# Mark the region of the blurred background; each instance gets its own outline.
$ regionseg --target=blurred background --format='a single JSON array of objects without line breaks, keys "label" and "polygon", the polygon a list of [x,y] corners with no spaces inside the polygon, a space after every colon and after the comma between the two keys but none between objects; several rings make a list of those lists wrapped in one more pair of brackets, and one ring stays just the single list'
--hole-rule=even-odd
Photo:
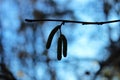
[{"label": "blurred background", "polygon": [[85,25],[69,23],[65,23],[62,28],[62,33],[66,36],[68,43],[68,56],[60,61],[58,61],[56,56],[58,51],[56,50],[57,44],[57,39],[60,34],[55,34],[54,38],[52,42],[51,48],[47,50],[45,46],[46,46],[47,39],[51,31],[56,25],[61,24],[60,22],[34,22],[28,23],[30,22],[25,22],[25,19],[57,19],[85,21],[89,21],[93,22],[100,21],[106,21],[120,19],[120,0],[64,0],[0,0],[0,80],[120,80],[120,22],[101,25]]}]

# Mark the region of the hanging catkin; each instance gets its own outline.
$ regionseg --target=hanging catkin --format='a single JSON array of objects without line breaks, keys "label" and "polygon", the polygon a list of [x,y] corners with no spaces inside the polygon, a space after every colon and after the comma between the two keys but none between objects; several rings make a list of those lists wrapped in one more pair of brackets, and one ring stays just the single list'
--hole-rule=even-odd
[{"label": "hanging catkin", "polygon": [[49,49],[51,45],[52,40],[55,34],[61,26],[62,25],[57,25],[51,32],[49,36],[47,41],[46,48]]},{"label": "hanging catkin", "polygon": [[63,56],[66,57],[67,55],[67,41],[66,37],[62,34],[61,35],[62,42],[63,50]]},{"label": "hanging catkin", "polygon": [[58,39],[57,46],[57,59],[60,60],[61,60],[62,56],[62,40],[61,35]]}]

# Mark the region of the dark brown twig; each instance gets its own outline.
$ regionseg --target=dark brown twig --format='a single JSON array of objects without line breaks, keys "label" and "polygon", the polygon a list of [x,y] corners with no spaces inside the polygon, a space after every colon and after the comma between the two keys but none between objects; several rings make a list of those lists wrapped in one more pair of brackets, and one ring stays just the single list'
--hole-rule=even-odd
[{"label": "dark brown twig", "polygon": [[91,24],[96,25],[94,24],[99,25],[111,23],[120,22],[120,20],[114,20],[101,22],[89,22],[79,21],[69,20],[65,20],[51,19],[34,19],[36,20],[32,19],[25,19],[25,21],[30,22],[34,22],[45,21],[49,21],[58,22],[71,23],[80,23],[84,25],[90,25]]}]

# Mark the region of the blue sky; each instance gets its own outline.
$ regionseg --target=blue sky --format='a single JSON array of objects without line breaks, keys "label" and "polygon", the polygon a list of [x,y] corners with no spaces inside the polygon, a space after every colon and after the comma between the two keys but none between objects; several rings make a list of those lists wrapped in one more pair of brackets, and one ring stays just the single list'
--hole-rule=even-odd
[{"label": "blue sky", "polygon": [[[84,73],[86,70],[95,72],[99,69],[99,65],[97,61],[98,60],[105,60],[108,56],[108,52],[104,49],[109,43],[108,35],[107,31],[108,25],[112,25],[112,28],[115,28],[120,24],[116,23],[106,25],[87,25],[75,24],[67,23],[62,27],[62,31],[66,36],[68,40],[68,54],[67,58],[63,58],[60,62],[56,61],[57,62],[51,62],[51,66],[56,69],[58,74],[57,75],[58,80],[77,80],[77,78],[74,72],[73,73],[74,69],[72,66],[76,65],[78,67],[75,71],[79,76],[80,78],[82,75],[82,79],[85,76],[85,78],[89,78],[84,75]],[[21,19],[23,22],[25,18],[30,18],[30,19],[34,18],[33,14],[32,13],[34,9],[47,13],[54,13],[54,12],[53,8],[48,5],[44,4],[44,0],[37,0],[33,7],[31,0],[8,0],[1,0],[0,7],[1,7],[0,12],[0,19],[2,27],[2,31],[1,31],[3,35],[2,43],[6,54],[6,60],[10,61],[10,62],[6,63],[12,65],[9,67],[14,68],[13,72],[14,72],[16,77],[20,78],[20,80],[30,80],[32,79],[28,76],[36,73],[38,79],[50,80],[50,75],[46,71],[48,67],[47,65],[43,63],[39,63],[34,67],[35,69],[33,70],[29,70],[27,74],[27,71],[25,67],[21,68],[22,66],[18,58],[16,57],[19,51],[19,50],[14,53],[13,53],[11,48],[19,49],[21,50],[25,50],[32,55],[33,51],[33,46],[31,42],[33,39],[33,34],[34,34],[31,28],[27,28],[25,32],[18,34],[18,30],[19,30],[21,23]],[[105,18],[102,5],[103,3],[102,1],[94,0],[70,0],[72,1],[66,0],[53,0],[57,3],[58,7],[61,11],[65,9],[68,9],[73,11],[73,15],[75,16],[75,20],[84,21],[106,21]],[[38,27],[40,26],[39,24],[35,24],[34,26],[38,25],[37,26],[36,36],[38,36],[35,43],[35,48],[37,53],[40,54],[43,50],[45,46],[42,41],[41,34],[39,34],[42,29],[46,42],[50,32],[53,28],[55,26],[61,23],[53,22],[46,22],[46,23],[42,25],[42,28]],[[55,35],[55,37],[53,41],[52,46],[49,51],[50,54],[49,54],[51,58],[56,58],[56,47],[57,35]],[[118,39],[118,33],[117,29],[114,29],[112,36],[113,41]],[[117,13],[111,12],[110,17],[107,19],[111,20],[118,19],[118,18],[116,14]],[[67,19],[71,19],[69,20],[73,19],[68,15],[69,16],[57,17],[50,16],[47,18]],[[29,41],[27,46],[21,47],[21,44],[25,44],[25,37],[29,35]],[[31,60],[29,60],[28,63],[28,67],[27,69],[31,69],[33,65]],[[64,61],[70,61],[70,64],[66,65]],[[81,61],[80,62],[73,59],[76,58]],[[46,74],[49,77],[42,77]],[[86,79],[84,80],[88,80],[90,79]],[[20,46],[16,46],[19,45],[20,44]],[[92,73],[91,76],[93,76]]]}]

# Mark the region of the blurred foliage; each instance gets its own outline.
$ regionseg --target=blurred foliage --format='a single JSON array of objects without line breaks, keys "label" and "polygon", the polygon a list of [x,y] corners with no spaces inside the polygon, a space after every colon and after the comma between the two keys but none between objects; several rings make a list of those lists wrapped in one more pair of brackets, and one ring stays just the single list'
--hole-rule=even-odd
[{"label": "blurred foliage", "polygon": [[[117,27],[113,28],[111,27],[113,26],[108,25],[109,42],[109,46],[105,48],[109,51],[110,54],[106,61],[100,63],[101,67],[100,69],[96,74],[96,76],[99,75],[105,78],[104,80],[119,80],[120,78],[119,76],[120,72],[120,53],[119,55],[120,51],[120,32],[119,34],[120,30],[120,23]],[[103,3],[103,8],[106,19],[107,20],[109,19],[112,9],[115,13],[116,14],[117,14],[119,20],[120,12],[120,7],[119,9],[120,4],[120,1],[118,0],[104,0]],[[119,36],[117,40],[115,41],[112,37],[112,33],[116,28],[118,32],[118,36]]]},{"label": "blurred foliage", "polygon": [[[78,79],[85,80],[91,80],[95,79],[99,80],[119,80],[120,78],[120,61],[119,56],[120,50],[120,33],[117,34],[119,34],[119,38],[115,42],[112,38],[112,31],[115,29],[108,25],[109,43],[109,45],[104,48],[108,50],[110,54],[107,60],[99,62],[100,61],[93,60],[92,59],[93,63],[90,63],[96,66],[100,65],[100,69],[96,72],[90,72],[90,70],[84,71],[84,73],[79,72],[81,71],[80,66],[78,63],[82,63],[81,60],[83,59],[79,59],[73,56],[71,59],[65,60],[58,62],[55,54],[51,54],[54,49],[55,52],[55,48],[49,50],[45,49],[46,41],[46,27],[49,28],[51,24],[50,24],[46,22],[32,23],[28,23],[24,22],[24,19],[27,18],[41,19],[48,18],[62,19],[66,19],[66,17],[70,19],[75,20],[77,19],[75,15],[73,10],[67,7],[69,0],[66,0],[66,3],[62,7],[60,3],[59,5],[56,0],[25,0],[27,1],[21,0],[10,0],[15,2],[13,3],[18,5],[17,6],[20,10],[19,14],[16,15],[20,16],[17,18],[20,20],[20,24],[18,29],[15,30],[18,31],[12,34],[17,34],[17,40],[14,40],[16,44],[12,44],[12,41],[8,40],[8,43],[11,43],[10,50],[6,51],[7,46],[5,44],[3,40],[7,39],[3,36],[5,30],[2,26],[2,24],[0,21],[0,49],[1,63],[5,65],[5,66],[1,66],[0,72],[1,70],[0,76],[4,78],[3,73],[9,77],[5,76],[5,78],[9,78],[10,76],[10,79],[4,79],[7,80],[16,80],[12,78],[15,78],[19,80],[26,80],[24,79],[31,80],[66,80],[68,76],[70,78],[69,79],[75,76],[76,80],[80,80]],[[118,18],[120,15],[120,1],[118,0],[100,0],[103,1],[103,10],[106,20],[109,20],[109,17],[111,13],[111,11],[113,11],[117,14]],[[89,62],[85,64],[89,64],[91,60],[87,59],[83,60]],[[40,5],[40,9],[34,6],[38,4],[39,7]],[[118,31],[119,32],[120,32],[120,27],[116,27]],[[4,0],[1,0],[1,5]],[[7,56],[7,54],[8,53],[11,55]],[[7,69],[7,73],[5,70],[3,69]],[[16,71],[12,69],[16,69],[18,71]],[[63,78],[59,76],[64,76]],[[14,67],[18,67],[17,69]],[[72,75],[68,75],[68,73],[70,74]],[[1,17],[0,20],[1,22]]]}]

